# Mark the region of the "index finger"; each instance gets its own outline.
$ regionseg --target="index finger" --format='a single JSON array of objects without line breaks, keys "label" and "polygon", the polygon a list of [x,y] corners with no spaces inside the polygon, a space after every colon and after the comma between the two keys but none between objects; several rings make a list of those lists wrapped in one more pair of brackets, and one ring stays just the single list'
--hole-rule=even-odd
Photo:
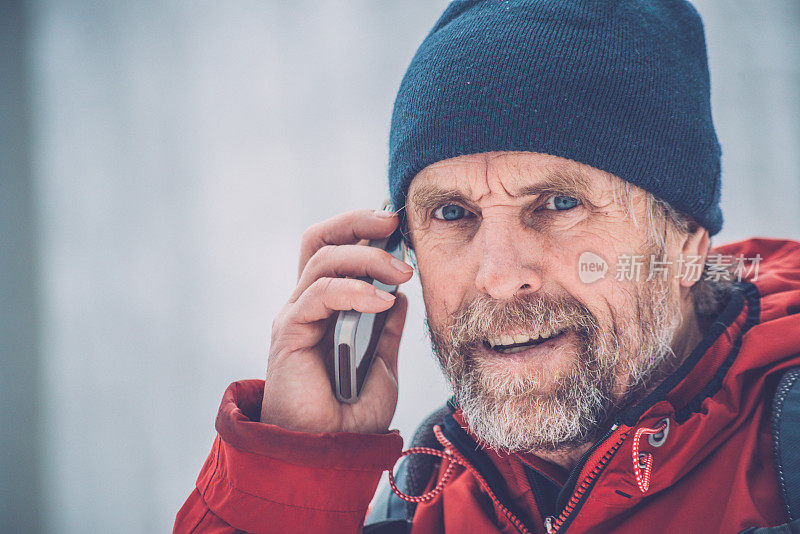
[{"label": "index finger", "polygon": [[361,209],[339,214],[324,221],[311,226],[304,232],[301,242],[298,272],[298,279],[302,274],[306,264],[313,255],[322,247],[328,245],[354,244],[363,239],[371,240],[387,237],[395,228],[398,223],[397,213],[381,210]]}]

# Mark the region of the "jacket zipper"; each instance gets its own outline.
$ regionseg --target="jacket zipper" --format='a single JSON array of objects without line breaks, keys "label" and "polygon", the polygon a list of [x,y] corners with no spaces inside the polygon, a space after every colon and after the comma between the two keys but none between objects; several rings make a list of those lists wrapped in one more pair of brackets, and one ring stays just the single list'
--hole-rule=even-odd
[{"label": "jacket zipper", "polygon": [[[572,519],[571,515],[586,498],[590,488],[628,436],[630,430],[625,430],[611,447],[598,461],[596,465],[575,489],[558,517],[549,516],[544,519],[544,524],[547,534],[555,534],[568,527],[568,520]],[[451,441],[444,435],[443,428],[439,428],[437,439],[447,449],[461,462],[468,465],[468,468],[478,480],[480,486],[489,494],[490,498],[500,509],[513,526],[522,534],[530,534],[531,532],[520,518],[515,515],[495,494],[478,470],[467,458],[467,453]],[[570,478],[578,476],[587,460],[620,426],[620,421],[614,423],[592,448],[585,452],[574,469]]]},{"label": "jacket zipper", "polygon": [[[549,516],[544,520],[546,530],[548,534],[555,534],[561,531],[562,528],[566,529],[567,521],[572,519],[571,515],[587,497],[590,490],[596,480],[603,471],[608,463],[614,456],[625,440],[627,438],[629,431],[622,432],[618,439],[605,453],[598,461],[594,467],[586,476],[580,484],[576,486],[566,505],[557,518]],[[584,458],[577,464],[576,469],[578,473],[582,470],[582,465],[589,455],[596,451],[598,447],[594,447],[585,453]],[[601,440],[598,440],[598,445],[602,443],[616,431],[620,423],[615,423]]]}]

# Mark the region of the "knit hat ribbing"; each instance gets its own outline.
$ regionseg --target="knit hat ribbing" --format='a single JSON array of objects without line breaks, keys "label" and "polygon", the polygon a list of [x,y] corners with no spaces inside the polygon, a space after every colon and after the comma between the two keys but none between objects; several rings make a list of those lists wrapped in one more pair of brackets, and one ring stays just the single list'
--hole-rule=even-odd
[{"label": "knit hat ribbing", "polygon": [[465,154],[495,151],[527,151],[557,155],[604,170],[656,195],[681,212],[689,214],[713,236],[723,226],[720,199],[720,148],[712,122],[706,49],[701,18],[685,0],[458,0],[451,3],[418,49],[403,79],[395,103],[390,132],[389,189],[395,206],[403,206],[410,182],[421,169],[435,162]]}]

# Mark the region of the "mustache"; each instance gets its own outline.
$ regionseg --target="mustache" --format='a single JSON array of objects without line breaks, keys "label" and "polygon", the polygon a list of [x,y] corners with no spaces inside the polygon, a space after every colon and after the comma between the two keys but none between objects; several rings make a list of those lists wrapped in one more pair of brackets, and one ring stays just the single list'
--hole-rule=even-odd
[{"label": "mustache", "polygon": [[467,347],[483,342],[486,338],[509,333],[535,329],[555,331],[571,329],[586,336],[598,330],[598,321],[589,309],[572,296],[567,295],[559,296],[529,295],[517,296],[512,299],[500,301],[481,294],[462,306],[453,313],[447,325],[438,332],[445,337],[446,343],[454,347]]}]

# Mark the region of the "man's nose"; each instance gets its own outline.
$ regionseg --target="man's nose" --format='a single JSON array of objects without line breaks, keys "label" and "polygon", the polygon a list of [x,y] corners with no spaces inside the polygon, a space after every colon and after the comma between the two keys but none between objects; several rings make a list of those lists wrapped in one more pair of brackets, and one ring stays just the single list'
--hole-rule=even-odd
[{"label": "man's nose", "polygon": [[530,242],[532,238],[520,230],[497,224],[480,228],[476,245],[480,248],[480,263],[476,278],[476,288],[497,300],[506,300],[523,294],[535,292],[541,288],[542,282],[539,269],[540,259],[531,256],[528,246],[536,245]]}]

